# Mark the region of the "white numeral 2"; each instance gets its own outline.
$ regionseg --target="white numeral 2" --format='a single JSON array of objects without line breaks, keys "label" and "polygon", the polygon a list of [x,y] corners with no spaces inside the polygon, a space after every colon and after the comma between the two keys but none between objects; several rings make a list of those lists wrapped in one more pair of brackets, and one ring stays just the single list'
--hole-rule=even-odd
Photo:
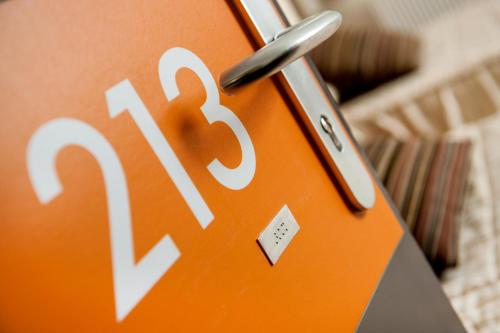
[{"label": "white numeral 2", "polygon": [[84,148],[91,153],[98,163],[101,169],[105,185],[108,207],[114,289],[117,321],[121,321],[156,283],[179,257],[180,253],[171,238],[167,234],[136,264],[135,260],[128,193],[125,175],[120,161],[114,150],[107,140],[96,130],[87,124],[78,120],[63,118],[47,122],[34,133],[28,145],[27,156],[27,162],[29,175],[37,196],[42,203],[47,204],[55,198],[63,191],[55,166],[57,155],[63,148],[69,145],[76,145]]}]

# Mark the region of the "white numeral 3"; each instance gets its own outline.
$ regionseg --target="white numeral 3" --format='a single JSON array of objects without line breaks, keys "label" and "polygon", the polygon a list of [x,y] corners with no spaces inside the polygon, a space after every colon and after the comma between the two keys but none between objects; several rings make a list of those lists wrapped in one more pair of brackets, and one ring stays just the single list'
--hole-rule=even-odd
[{"label": "white numeral 3", "polygon": [[245,128],[237,116],[227,108],[220,104],[219,90],[209,70],[202,61],[192,52],[186,49],[177,47],[167,50],[162,56],[159,63],[159,74],[164,93],[170,102],[180,94],[175,77],[178,70],[182,68],[187,68],[193,71],[200,79],[206,92],[206,101],[200,109],[210,124],[219,121],[225,123],[234,133],[240,145],[242,153],[242,157],[240,165],[233,169],[228,168],[221,163],[218,159],[214,159],[208,166],[208,169],[218,182],[230,189],[237,190],[245,188],[251,181],[255,173],[256,165],[256,160],[254,148],[249,135]]}]

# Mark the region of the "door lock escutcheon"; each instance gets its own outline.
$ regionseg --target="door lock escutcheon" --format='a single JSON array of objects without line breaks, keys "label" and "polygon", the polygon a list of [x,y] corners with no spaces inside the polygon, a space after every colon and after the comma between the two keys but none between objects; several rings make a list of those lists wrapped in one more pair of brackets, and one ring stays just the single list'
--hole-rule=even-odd
[{"label": "door lock escutcheon", "polygon": [[283,21],[277,17],[262,15],[267,11],[272,12],[273,8],[268,3],[249,0],[241,0],[249,21],[253,24],[258,35],[266,44],[253,54],[222,73],[219,80],[220,87],[226,94],[234,94],[240,89],[255,81],[268,77],[280,72],[283,83],[288,86],[288,91],[295,95],[294,99],[298,112],[338,182],[352,208],[362,211],[373,207],[375,200],[375,190],[368,170],[343,126],[329,98],[329,92],[322,87],[307,61],[300,58],[334,34],[341,25],[342,17],[340,13],[333,11],[326,11],[306,19],[290,27],[286,27]]}]

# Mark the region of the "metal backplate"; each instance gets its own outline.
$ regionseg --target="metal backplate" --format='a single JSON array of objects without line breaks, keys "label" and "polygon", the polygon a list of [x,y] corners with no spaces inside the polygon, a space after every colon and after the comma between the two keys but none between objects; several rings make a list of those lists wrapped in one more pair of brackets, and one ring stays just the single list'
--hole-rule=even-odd
[{"label": "metal backplate", "polygon": [[[375,204],[375,193],[371,178],[352,143],[346,134],[328,99],[316,78],[312,75],[310,67],[304,58],[290,64],[282,70],[283,83],[295,100],[299,114],[314,140],[319,148],[352,207],[359,210],[369,209]],[[262,0],[241,0],[242,4],[259,35],[266,44],[272,41],[276,35],[287,28],[285,24],[276,13],[276,9],[270,1]],[[325,117],[332,127],[325,129]]]}]

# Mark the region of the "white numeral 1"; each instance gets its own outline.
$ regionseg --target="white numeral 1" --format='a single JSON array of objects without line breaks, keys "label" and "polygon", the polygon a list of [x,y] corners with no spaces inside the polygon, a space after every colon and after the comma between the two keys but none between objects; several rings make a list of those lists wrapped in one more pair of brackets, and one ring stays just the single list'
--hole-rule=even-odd
[{"label": "white numeral 1", "polygon": [[27,165],[30,178],[38,198],[43,204],[47,204],[59,195],[63,190],[55,166],[57,155],[65,147],[71,145],[77,145],[89,151],[98,163],[102,171],[107,198],[110,233],[112,266],[117,320],[121,321],[137,304],[166,272],[179,257],[180,253],[169,235],[165,235],[139,262],[135,263],[134,247],[127,185],[125,175],[120,160],[111,145],[99,132],[89,125],[78,120],[66,118],[62,118],[47,122],[36,131],[30,140],[27,150]]},{"label": "white numeral 1", "polygon": [[206,228],[214,218],[214,216],[174,152],[146,108],[144,104],[136,92],[129,80],[123,80],[105,92],[109,111],[111,117],[115,117],[124,111],[128,111],[160,161],[164,168],[171,178],[177,188],[197,219],[202,228]]}]

